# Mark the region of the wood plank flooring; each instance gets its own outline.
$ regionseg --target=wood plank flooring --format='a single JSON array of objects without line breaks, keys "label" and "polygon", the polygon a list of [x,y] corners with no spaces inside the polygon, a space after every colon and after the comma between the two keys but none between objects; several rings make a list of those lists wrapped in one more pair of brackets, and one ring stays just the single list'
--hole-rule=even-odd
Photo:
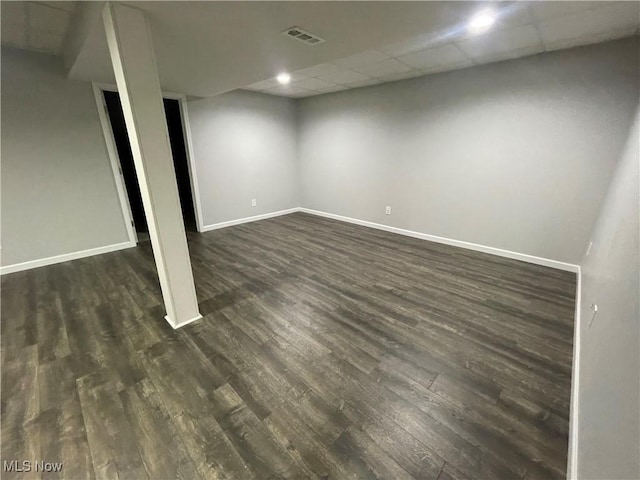
[{"label": "wood plank flooring", "polygon": [[189,234],[189,244],[203,319],[175,332],[166,323],[150,245],[4,276],[2,280],[2,460],[64,462],[61,474],[3,473],[3,478],[238,479],[314,478],[347,479],[554,479],[565,478],[571,371],[575,283],[573,274],[298,213],[202,234]]}]

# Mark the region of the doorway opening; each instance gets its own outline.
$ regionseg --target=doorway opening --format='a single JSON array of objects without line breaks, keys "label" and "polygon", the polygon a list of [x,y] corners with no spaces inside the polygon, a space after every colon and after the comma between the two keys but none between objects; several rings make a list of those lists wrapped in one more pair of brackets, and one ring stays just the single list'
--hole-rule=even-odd
[{"label": "doorway opening", "polygon": [[[121,173],[128,200],[129,208],[138,243],[149,240],[149,232],[144,210],[141,194],[134,163],[123,112],[118,92],[103,90],[103,94],[109,121],[120,164]],[[184,135],[182,114],[179,100],[168,98],[163,98],[166,119],[183,220],[186,231],[197,232],[197,227],[191,185],[191,181]]]}]

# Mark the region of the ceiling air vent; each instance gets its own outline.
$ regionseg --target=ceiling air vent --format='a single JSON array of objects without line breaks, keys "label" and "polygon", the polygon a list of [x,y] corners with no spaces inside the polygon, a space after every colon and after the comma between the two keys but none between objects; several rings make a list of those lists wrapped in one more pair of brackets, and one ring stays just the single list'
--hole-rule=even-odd
[{"label": "ceiling air vent", "polygon": [[298,27],[294,26],[287,29],[282,34],[300,41],[308,45],[313,46],[325,42],[325,40]]}]

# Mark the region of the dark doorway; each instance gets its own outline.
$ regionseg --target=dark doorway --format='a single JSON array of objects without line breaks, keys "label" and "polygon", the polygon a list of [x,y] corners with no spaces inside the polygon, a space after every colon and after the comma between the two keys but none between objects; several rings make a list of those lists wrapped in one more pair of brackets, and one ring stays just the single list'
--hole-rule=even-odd
[{"label": "dark doorway", "polygon": [[164,106],[175,170],[180,201],[186,231],[197,231],[191,186],[191,181],[185,143],[183,124],[181,113],[180,103],[178,100],[164,98]]},{"label": "dark doorway", "polygon": [[[114,138],[133,219],[134,225],[140,242],[148,239],[148,228],[133,159],[122,108],[118,92],[104,91],[104,97]],[[191,185],[181,113],[180,104],[178,100],[164,98],[163,100],[177,183],[184,224],[187,231],[196,231],[196,224]]]}]

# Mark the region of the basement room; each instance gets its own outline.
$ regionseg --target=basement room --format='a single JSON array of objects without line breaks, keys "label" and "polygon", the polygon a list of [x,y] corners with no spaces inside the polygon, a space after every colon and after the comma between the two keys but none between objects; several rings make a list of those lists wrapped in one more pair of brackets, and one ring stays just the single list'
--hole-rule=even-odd
[{"label": "basement room", "polygon": [[121,479],[640,480],[640,1],[466,1],[1,1],[1,232],[0,239],[1,455],[3,479]]}]

